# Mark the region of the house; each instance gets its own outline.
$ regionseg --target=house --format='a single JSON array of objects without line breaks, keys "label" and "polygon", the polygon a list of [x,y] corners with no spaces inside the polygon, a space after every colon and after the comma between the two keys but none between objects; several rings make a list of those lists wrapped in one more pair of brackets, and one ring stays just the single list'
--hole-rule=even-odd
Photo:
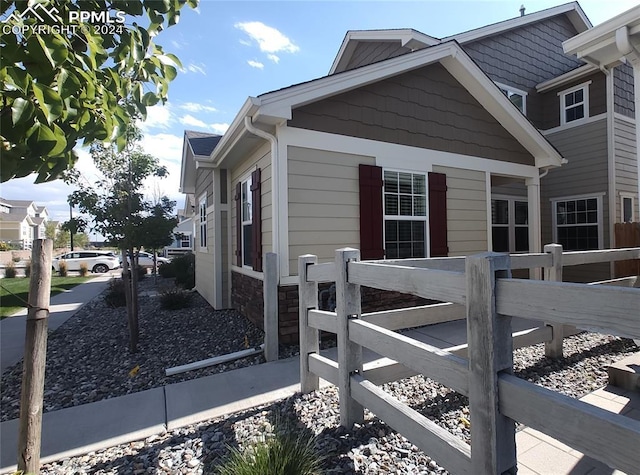
[{"label": "house", "polygon": [[[539,252],[543,243],[558,242],[570,250],[612,247],[614,222],[638,218],[638,190],[632,68],[625,63],[599,68],[563,51],[563,42],[593,28],[578,3],[573,2],[438,40],[412,29],[348,31],[328,75],[248,99],[209,155],[183,154],[182,192],[193,194],[196,205],[196,288],[215,308],[234,307],[259,324],[262,318],[263,256],[270,251],[278,254],[280,338],[294,338],[297,331],[297,256],[308,253],[318,255],[320,262],[332,261],[336,247],[359,247],[363,259],[457,256],[486,251]],[[363,290],[363,306],[389,308],[397,297]],[[609,267],[579,268],[568,280],[596,280],[609,276]]]},{"label": "house", "polygon": [[162,253],[164,257],[172,257],[188,253],[193,251],[195,229],[194,228],[193,211],[195,208],[193,194],[185,195],[184,206],[177,213],[178,224],[173,231],[174,240],[171,245],[165,247]]},{"label": "house", "polygon": [[33,239],[45,238],[45,227],[49,217],[46,207],[42,206],[37,206],[34,201],[22,200],[9,200],[0,198],[0,241],[7,242],[22,249],[32,249]]}]

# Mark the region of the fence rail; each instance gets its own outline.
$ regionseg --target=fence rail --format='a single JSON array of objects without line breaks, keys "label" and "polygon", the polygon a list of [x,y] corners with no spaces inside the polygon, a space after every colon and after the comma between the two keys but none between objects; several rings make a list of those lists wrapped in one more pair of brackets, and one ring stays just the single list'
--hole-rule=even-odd
[{"label": "fence rail", "polygon": [[[563,253],[560,246],[548,245],[544,253],[513,256],[489,253],[463,258],[360,262],[357,249],[337,250],[335,262],[317,265],[317,257],[306,255],[299,258],[301,386],[303,393],[317,389],[319,376],[338,386],[340,399],[340,422],[346,426],[362,421],[365,406],[453,473],[496,474],[516,469],[515,420],[520,421],[618,469],[632,473],[640,464],[640,453],[636,446],[640,436],[640,423],[545,389],[511,376],[513,348],[544,341],[551,355],[562,356],[562,339],[577,326],[640,339],[640,289],[630,288],[636,281],[627,279],[621,284],[591,286],[561,282],[563,266],[594,262],[624,260],[640,257],[640,248],[572,253]],[[470,397],[471,447],[414,410],[380,389],[377,384],[421,373]],[[443,350],[400,334],[396,330],[463,318],[467,321],[468,344]],[[411,294],[445,303],[398,310],[362,314],[360,306],[361,285]],[[336,312],[318,311],[318,282],[336,281]],[[319,355],[319,330],[337,333],[338,362]],[[544,319],[551,322],[535,330],[511,333],[511,317]],[[543,267],[546,281],[510,279],[511,269]],[[384,358],[369,364],[362,363],[362,348],[370,348]],[[597,433],[599,437],[596,442],[584,435]]]}]

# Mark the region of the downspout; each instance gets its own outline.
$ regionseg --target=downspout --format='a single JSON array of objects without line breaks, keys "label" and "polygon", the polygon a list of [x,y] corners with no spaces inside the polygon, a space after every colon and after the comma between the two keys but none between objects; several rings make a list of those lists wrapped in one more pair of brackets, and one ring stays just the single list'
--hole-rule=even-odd
[{"label": "downspout", "polygon": [[[280,244],[279,231],[279,216],[280,214],[279,205],[280,194],[279,181],[278,141],[276,136],[254,126],[251,116],[244,117],[244,124],[247,131],[259,137],[269,141],[271,145],[271,176],[272,218],[272,252],[278,253],[278,260],[280,259],[281,253],[279,248]],[[280,279],[278,275],[278,284]]]},{"label": "downspout", "polygon": [[[606,77],[607,136],[607,155],[608,177],[608,190],[609,188],[608,201],[609,217],[608,224],[609,248],[613,248],[615,239],[614,224],[616,221],[616,204],[617,200],[615,142],[614,105],[614,77],[612,69],[600,68]],[[615,266],[614,262],[610,262],[609,271],[611,278],[614,278]],[[605,248],[603,242],[601,248]]]}]

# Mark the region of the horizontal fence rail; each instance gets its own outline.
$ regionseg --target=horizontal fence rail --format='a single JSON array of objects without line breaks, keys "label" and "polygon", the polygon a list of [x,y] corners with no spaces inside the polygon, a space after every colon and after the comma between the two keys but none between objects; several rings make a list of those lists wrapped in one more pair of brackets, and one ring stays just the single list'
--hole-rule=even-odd
[{"label": "horizontal fence rail", "polygon": [[[515,420],[523,423],[615,468],[632,473],[640,466],[640,422],[598,408],[512,376],[513,349],[544,342],[546,356],[562,356],[562,339],[581,328],[640,339],[640,291],[637,276],[587,284],[562,283],[562,269],[566,266],[640,258],[640,248],[563,253],[560,245],[546,245],[544,253],[512,255],[488,253],[468,257],[360,262],[358,250],[338,249],[334,263],[317,264],[316,256],[301,256],[299,261],[301,386],[304,393],[318,388],[319,376],[339,387],[341,425],[347,426],[362,421],[365,407],[426,452],[452,473],[489,474],[512,472],[516,469]],[[377,384],[422,374],[469,397],[471,425],[471,446],[381,389]],[[441,349],[395,332],[399,330],[466,318],[468,344]],[[362,314],[360,286],[410,294],[445,303]],[[318,283],[336,281],[336,312],[318,310]],[[319,355],[318,331],[334,332],[338,338],[338,362]],[[509,278],[511,269],[543,268],[545,281]],[[511,333],[511,317],[518,317],[549,322],[537,328]],[[362,348],[370,348],[382,357],[370,363],[362,364]]]}]

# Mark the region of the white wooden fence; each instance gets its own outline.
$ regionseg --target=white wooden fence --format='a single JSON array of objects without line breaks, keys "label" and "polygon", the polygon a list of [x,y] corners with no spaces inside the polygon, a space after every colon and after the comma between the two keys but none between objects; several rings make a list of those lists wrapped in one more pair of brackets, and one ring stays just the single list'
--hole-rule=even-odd
[{"label": "white wooden fence", "polygon": [[[635,473],[640,465],[640,422],[607,411],[527,382],[512,375],[513,348],[544,341],[556,352],[562,346],[563,324],[640,339],[640,289],[609,286],[594,286],[560,282],[562,266],[596,262],[640,258],[640,248],[633,249],[562,253],[561,246],[549,245],[542,254],[514,255],[488,253],[462,258],[445,258],[393,261],[360,261],[358,249],[339,249],[333,263],[318,264],[316,256],[306,255],[299,258],[301,390],[306,393],[319,388],[319,377],[339,386],[341,424],[348,427],[363,419],[363,407],[367,408],[455,474],[501,474],[516,472],[515,420],[541,431],[587,455],[628,473]],[[471,446],[382,390],[376,385],[420,373],[470,398]],[[467,318],[468,344],[448,352],[399,334],[394,330],[453,320]],[[411,294],[448,303],[362,315],[359,290],[361,285]],[[336,312],[318,311],[318,282],[334,282],[336,286]],[[319,355],[319,329],[337,334],[338,362]],[[511,316],[554,322],[537,330],[511,335]],[[546,281],[510,279],[510,269],[544,267]],[[363,346],[387,358],[367,366],[362,363]]]}]

